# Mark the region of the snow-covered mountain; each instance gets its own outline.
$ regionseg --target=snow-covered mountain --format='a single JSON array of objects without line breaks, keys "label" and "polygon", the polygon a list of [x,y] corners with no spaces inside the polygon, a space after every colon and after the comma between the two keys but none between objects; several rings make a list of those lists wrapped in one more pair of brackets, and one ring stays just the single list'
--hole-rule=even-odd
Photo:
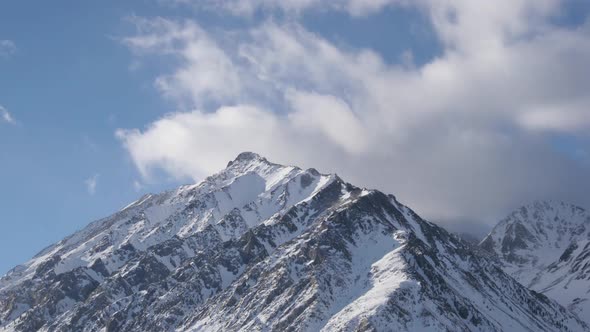
[{"label": "snow-covered mountain", "polygon": [[43,251],[25,264],[17,267],[0,280],[0,331],[427,331],[588,331],[588,326],[556,302],[526,288],[509,276],[493,261],[475,254],[473,248],[441,228],[422,219],[392,196],[373,190],[360,189],[333,175],[324,175],[314,170],[274,164],[253,153],[242,153],[220,172],[199,183],[156,195],[147,195],[111,216],[98,221]]},{"label": "snow-covered mountain", "polygon": [[527,287],[544,294],[572,310],[581,318],[590,321],[590,214],[582,208],[561,202],[536,201],[515,211],[499,223],[481,243],[480,247],[495,254],[499,259],[505,271]]}]

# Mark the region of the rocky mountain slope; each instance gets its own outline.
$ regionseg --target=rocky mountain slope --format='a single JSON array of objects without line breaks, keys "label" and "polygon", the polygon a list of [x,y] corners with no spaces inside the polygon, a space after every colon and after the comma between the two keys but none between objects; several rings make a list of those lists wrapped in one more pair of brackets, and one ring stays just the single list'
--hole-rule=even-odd
[{"label": "rocky mountain slope", "polygon": [[580,207],[560,202],[537,201],[515,211],[497,225],[480,245],[484,249],[495,254],[500,260],[505,271],[524,285],[556,300],[576,313],[579,317],[590,321],[590,214]]},{"label": "rocky mountain slope", "polygon": [[524,287],[509,276],[494,262],[474,254],[470,246],[441,228],[422,219],[392,196],[373,190],[360,189],[333,175],[324,175],[314,170],[274,164],[253,153],[242,153],[220,172],[199,183],[156,195],[147,195],[111,216],[92,223],[84,229],[44,250],[27,263],[14,269],[0,280],[0,331],[389,331],[587,331],[589,327],[556,302]]}]

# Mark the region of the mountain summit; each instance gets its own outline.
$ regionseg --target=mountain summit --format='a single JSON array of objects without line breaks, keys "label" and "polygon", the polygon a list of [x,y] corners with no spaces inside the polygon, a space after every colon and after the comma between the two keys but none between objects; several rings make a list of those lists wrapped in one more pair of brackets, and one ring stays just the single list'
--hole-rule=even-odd
[{"label": "mountain summit", "polygon": [[521,285],[493,262],[473,254],[471,247],[438,226],[424,220],[390,195],[353,186],[334,175],[271,163],[261,156],[249,152],[241,154],[223,170],[197,183],[159,194],[147,195],[109,217],[91,223],[87,227],[42,251],[30,261],[14,269],[0,280],[0,331],[387,331],[587,331],[588,326],[556,302]]},{"label": "mountain summit", "polygon": [[561,202],[537,201],[516,210],[498,224],[482,242],[480,246],[498,257],[505,271],[527,287],[545,294],[571,309],[581,317],[590,318],[590,214],[585,210],[577,206]]}]

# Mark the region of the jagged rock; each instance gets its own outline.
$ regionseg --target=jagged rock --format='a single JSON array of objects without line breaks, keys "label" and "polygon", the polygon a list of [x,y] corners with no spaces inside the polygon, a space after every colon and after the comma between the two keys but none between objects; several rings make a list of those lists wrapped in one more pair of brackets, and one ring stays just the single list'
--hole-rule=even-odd
[{"label": "jagged rock", "polygon": [[480,244],[481,248],[495,255],[505,271],[524,285],[553,299],[572,310],[581,318],[590,322],[590,214],[580,207],[560,202],[537,201],[515,211],[499,223]]},{"label": "jagged rock", "polygon": [[528,290],[505,273],[494,261],[474,253],[473,247],[419,216],[390,195],[355,187],[336,176],[272,163],[253,153],[242,153],[222,171],[198,183],[155,195],[147,195],[111,216],[93,223],[45,250],[0,280],[0,331],[320,331],[585,331],[587,326],[564,308],[540,294]]}]

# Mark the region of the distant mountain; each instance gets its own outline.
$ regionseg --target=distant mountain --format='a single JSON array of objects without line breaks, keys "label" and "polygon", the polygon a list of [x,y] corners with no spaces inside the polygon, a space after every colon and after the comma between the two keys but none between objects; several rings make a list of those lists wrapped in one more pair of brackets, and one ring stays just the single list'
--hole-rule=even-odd
[{"label": "distant mountain", "polygon": [[480,247],[496,255],[500,260],[505,271],[526,286],[556,300],[576,313],[579,317],[590,321],[590,214],[582,208],[561,202],[552,202],[538,201],[516,210],[498,224],[481,243]]},{"label": "distant mountain", "polygon": [[478,245],[481,241],[481,237],[479,237],[471,233],[465,232],[453,232],[454,235],[458,237],[463,241],[473,246],[478,246]]},{"label": "distant mountain", "polygon": [[223,170],[199,183],[156,195],[147,195],[111,216],[98,221],[44,250],[27,263],[14,269],[0,281],[0,331],[395,331],[588,331],[588,326],[556,302],[523,286],[508,275],[492,260],[477,255],[471,246],[439,227],[424,220],[393,197],[377,191],[358,188],[333,175],[326,175],[314,170],[274,164],[253,153],[242,153]]}]

